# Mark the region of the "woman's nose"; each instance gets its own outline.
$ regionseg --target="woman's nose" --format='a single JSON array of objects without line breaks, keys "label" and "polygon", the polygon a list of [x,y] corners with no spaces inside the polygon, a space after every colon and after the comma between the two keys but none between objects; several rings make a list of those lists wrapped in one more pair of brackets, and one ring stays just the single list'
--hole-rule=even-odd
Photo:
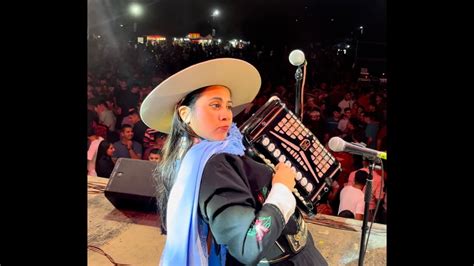
[{"label": "woman's nose", "polygon": [[225,120],[225,121],[230,119],[232,116],[232,111],[230,110],[225,110],[220,113],[220,118],[221,120]]}]

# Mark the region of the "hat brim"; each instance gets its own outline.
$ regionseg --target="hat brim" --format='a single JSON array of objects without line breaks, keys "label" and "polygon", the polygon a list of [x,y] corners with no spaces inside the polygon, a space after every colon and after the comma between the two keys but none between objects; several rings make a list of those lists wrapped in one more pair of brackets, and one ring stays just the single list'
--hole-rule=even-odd
[{"label": "hat brim", "polygon": [[200,88],[213,85],[219,85],[224,86],[230,89],[232,101],[235,108],[233,108],[233,115],[237,114],[244,109],[245,105],[253,100],[259,91],[261,83],[261,78],[256,68],[250,64],[242,60],[231,58],[220,58],[199,63],[182,70],[173,75],[158,85],[144,100],[140,109],[141,120],[149,127],[165,133],[169,133],[176,103],[189,93]]}]

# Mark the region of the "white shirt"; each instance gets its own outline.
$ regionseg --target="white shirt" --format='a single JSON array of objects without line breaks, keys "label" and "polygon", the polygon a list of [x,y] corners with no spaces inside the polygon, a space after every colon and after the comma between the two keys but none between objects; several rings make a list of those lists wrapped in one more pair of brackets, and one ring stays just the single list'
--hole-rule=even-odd
[{"label": "white shirt", "polygon": [[97,155],[98,147],[100,143],[100,142],[104,140],[103,138],[99,136],[97,140],[92,141],[89,147],[87,154],[88,163],[87,167],[88,171],[88,175],[93,176],[97,176],[97,174],[95,170],[96,159]]},{"label": "white shirt", "polygon": [[349,185],[343,188],[340,194],[340,203],[339,207],[338,214],[343,210],[347,210],[351,211],[354,215],[359,214],[364,214],[364,193],[359,189]]},{"label": "white shirt", "polygon": [[115,131],[116,119],[116,118],[112,111],[107,109],[108,110],[105,110],[101,113],[99,115],[99,122],[107,126],[110,131]]},{"label": "white shirt", "polygon": [[285,220],[285,225],[291,216],[294,212],[296,207],[296,200],[294,196],[290,190],[284,185],[280,183],[274,183],[263,205],[270,203],[275,205],[280,210],[283,215]]},{"label": "white shirt", "polygon": [[342,132],[344,132],[347,126],[349,119],[345,118],[341,118],[343,119],[340,119],[338,125],[338,129]]},{"label": "white shirt", "polygon": [[[372,195],[371,200],[369,204],[369,210],[374,210],[376,206],[376,199],[382,198],[384,197],[384,193],[382,190],[382,179],[380,175],[375,171],[373,171],[372,188]],[[362,168],[357,170],[350,173],[348,179],[348,185],[354,185],[355,181],[355,173],[359,170],[363,170],[367,172],[368,173],[369,172],[368,168]],[[365,194],[365,185],[363,191]]]}]

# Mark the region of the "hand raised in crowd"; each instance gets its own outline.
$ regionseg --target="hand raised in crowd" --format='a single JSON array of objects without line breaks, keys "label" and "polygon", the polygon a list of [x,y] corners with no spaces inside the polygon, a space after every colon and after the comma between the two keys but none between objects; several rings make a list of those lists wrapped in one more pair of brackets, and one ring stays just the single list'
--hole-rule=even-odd
[{"label": "hand raised in crowd", "polygon": [[126,144],[127,145],[127,149],[133,149],[133,144],[131,140],[128,140]]}]

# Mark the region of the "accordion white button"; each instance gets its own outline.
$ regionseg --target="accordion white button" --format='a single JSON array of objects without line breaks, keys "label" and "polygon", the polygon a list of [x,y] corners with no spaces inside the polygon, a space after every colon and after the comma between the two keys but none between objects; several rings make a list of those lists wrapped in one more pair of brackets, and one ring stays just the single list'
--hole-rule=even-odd
[{"label": "accordion white button", "polygon": [[269,146],[268,144],[268,151],[273,152],[274,148],[275,150],[275,146],[272,142]]},{"label": "accordion white button", "polygon": [[312,183],[308,183],[305,187],[308,192],[311,192],[313,190],[313,186]]},{"label": "accordion white button", "polygon": [[279,158],[280,163],[281,162],[285,162],[286,160],[286,159],[285,155],[281,155]]},{"label": "accordion white button", "polygon": [[302,176],[301,172],[297,172],[296,176],[296,180],[299,180],[297,181],[301,180]]},{"label": "accordion white button", "polygon": [[266,137],[262,140],[262,144],[265,146],[266,146],[270,143],[270,139],[267,137]]},{"label": "accordion white button", "polygon": [[308,182],[307,178],[303,177],[305,178],[302,178],[300,182],[302,186],[306,186],[306,185]]},{"label": "accordion white button", "polygon": [[279,149],[276,149],[273,154],[275,158],[278,158],[280,156],[281,152]]}]

